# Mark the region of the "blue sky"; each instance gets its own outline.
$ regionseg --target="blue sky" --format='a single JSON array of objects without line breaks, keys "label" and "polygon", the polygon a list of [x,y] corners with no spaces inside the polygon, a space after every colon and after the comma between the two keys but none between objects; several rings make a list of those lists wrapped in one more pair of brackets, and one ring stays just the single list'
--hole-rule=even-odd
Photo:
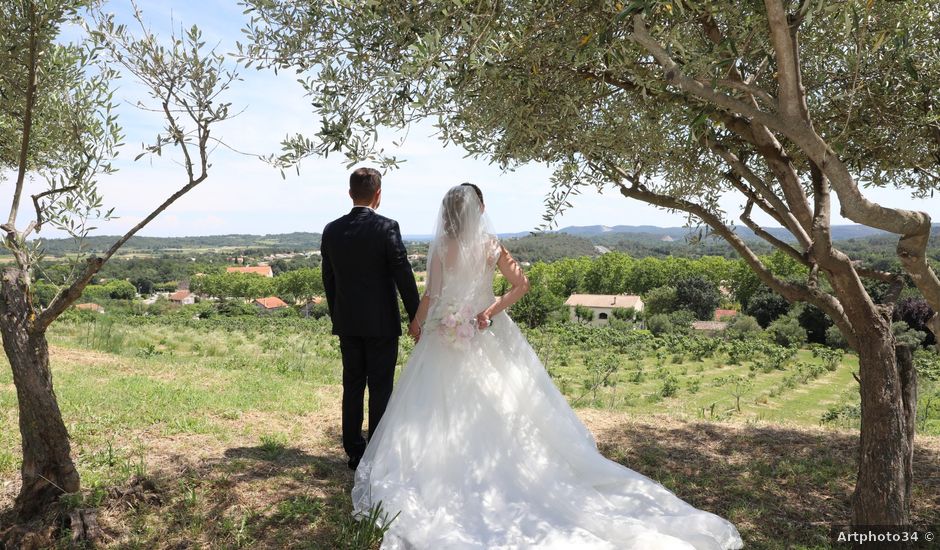
[{"label": "blue sky", "polygon": [[[174,236],[243,233],[256,234],[322,230],[325,223],[346,212],[351,204],[345,191],[349,172],[341,156],[304,161],[298,175],[291,171],[284,180],[277,170],[259,160],[220,148],[213,153],[209,179],[180,200],[139,234],[153,236]],[[399,221],[404,234],[431,233],[440,198],[450,186],[467,180],[482,187],[493,226],[501,233],[532,230],[540,224],[551,171],[545,166],[529,165],[505,174],[484,160],[465,159],[463,150],[440,145],[428,124],[412,127],[404,144],[393,153],[405,163],[384,176],[382,213]],[[103,179],[99,185],[106,202],[120,218],[101,224],[96,234],[119,234],[136,223],[185,182],[183,169],[170,158],[146,158],[133,162],[142,142],[151,141],[163,123],[158,115],[134,107],[144,91],[129,78],[118,83],[119,114],[127,140],[118,162],[119,173]],[[242,69],[243,81],[235,83],[227,98],[243,114],[218,126],[215,134],[235,149],[258,154],[277,153],[281,139],[296,132],[315,133],[318,128],[316,117],[303,94],[303,90],[290,74]],[[177,26],[196,24],[201,27],[208,43],[218,43],[220,52],[233,52],[247,18],[235,0],[140,0],[145,19],[156,33],[167,36],[173,20]],[[558,220],[560,225],[683,225],[684,218],[626,198],[611,190],[602,195],[592,191],[572,199],[575,207]],[[915,206],[905,191],[878,190],[866,193],[872,198],[894,206]],[[113,0],[106,5],[121,21],[130,22],[130,0]],[[736,212],[741,202],[736,196],[722,202],[727,211]],[[919,201],[917,208],[931,207],[930,215],[940,219],[938,205]],[[54,232],[43,231],[43,236],[54,237]],[[846,223],[835,215],[834,223]],[[386,135],[389,144],[396,135]]]}]

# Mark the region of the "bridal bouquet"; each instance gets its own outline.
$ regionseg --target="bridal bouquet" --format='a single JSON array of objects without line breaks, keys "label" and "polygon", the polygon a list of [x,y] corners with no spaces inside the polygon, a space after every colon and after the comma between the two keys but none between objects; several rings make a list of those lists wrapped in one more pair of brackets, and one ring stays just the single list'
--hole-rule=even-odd
[{"label": "bridal bouquet", "polygon": [[443,313],[440,319],[439,330],[444,339],[457,349],[462,350],[468,350],[470,341],[477,332],[476,319],[472,308],[467,304],[460,306],[456,304],[451,304],[443,309]]}]

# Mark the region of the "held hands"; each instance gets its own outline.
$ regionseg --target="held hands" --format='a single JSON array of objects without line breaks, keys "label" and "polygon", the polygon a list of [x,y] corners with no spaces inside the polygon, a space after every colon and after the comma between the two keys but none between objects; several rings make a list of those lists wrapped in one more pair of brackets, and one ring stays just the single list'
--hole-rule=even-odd
[{"label": "held hands", "polygon": [[476,316],[477,328],[480,330],[484,330],[488,328],[492,325],[492,320],[490,316],[487,311],[483,311]]},{"label": "held hands", "polygon": [[421,332],[421,328],[416,318],[409,323],[408,330],[408,334],[414,341],[416,343],[420,340]]}]

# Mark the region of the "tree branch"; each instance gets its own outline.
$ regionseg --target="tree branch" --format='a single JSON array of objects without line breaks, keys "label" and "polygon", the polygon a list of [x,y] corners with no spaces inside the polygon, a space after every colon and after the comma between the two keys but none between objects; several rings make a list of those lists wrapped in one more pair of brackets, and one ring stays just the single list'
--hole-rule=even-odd
[{"label": "tree branch", "polygon": [[30,32],[28,60],[28,80],[23,117],[22,139],[19,152],[17,177],[10,212],[5,226],[8,233],[15,233],[15,223],[25,179],[29,157],[29,151],[31,139],[33,112],[35,107],[38,84],[38,66],[39,62],[38,49],[38,31],[39,23],[35,3],[28,3],[30,14]]},{"label": "tree branch", "polygon": [[[70,186],[48,190],[31,196],[34,206],[36,214],[36,219],[33,226],[27,229],[34,229],[38,233],[41,229],[43,223],[42,210],[39,201],[42,198],[54,194],[72,191],[79,188],[78,184]],[[29,234],[30,230],[24,230],[23,237],[24,238]]]},{"label": "tree branch", "polygon": [[[598,164],[591,162],[590,166],[618,186],[622,195],[664,208],[683,211],[696,216],[730,244],[761,280],[792,303],[799,301],[812,303],[827,313],[840,328],[851,346],[857,349],[857,341],[850,321],[839,301],[818,289],[782,280],[776,277],[738,235],[731,230],[719,217],[701,205],[680,198],[654,193],[641,184],[637,175],[628,173],[618,166],[607,163]],[[623,184],[624,180],[631,182],[630,186]]]},{"label": "tree branch", "polygon": [[127,232],[111,246],[103,256],[88,258],[86,267],[79,277],[63,291],[58,294],[50,303],[34,320],[30,328],[30,332],[43,332],[63,312],[81,296],[83,290],[90,282],[94,276],[113,255],[132,237],[141,229],[187,192],[207,178],[205,173],[191,181],[172,195],[140,222]]},{"label": "tree branch", "polygon": [[749,199],[743,212],[740,217],[741,221],[758,236],[763,239],[776,248],[782,251],[803,265],[810,267],[811,264],[804,255],[790,245],[774,236],[765,230],[752,220],[751,213],[754,201]]}]

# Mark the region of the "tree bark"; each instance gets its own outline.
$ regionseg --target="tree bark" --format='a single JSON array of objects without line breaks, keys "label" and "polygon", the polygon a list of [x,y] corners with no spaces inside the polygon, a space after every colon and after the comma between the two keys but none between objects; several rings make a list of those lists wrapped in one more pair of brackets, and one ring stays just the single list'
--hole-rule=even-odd
[{"label": "tree bark", "polygon": [[19,406],[19,423],[22,440],[23,463],[21,471],[22,485],[15,503],[15,510],[20,520],[31,520],[62,494],[76,492],[80,486],[79,476],[71,457],[69,438],[53,389],[45,331],[30,332],[30,323],[34,314],[28,292],[28,274],[21,269],[12,267],[4,269],[0,286],[0,332],[5,352],[11,365]]},{"label": "tree bark", "polygon": [[916,410],[916,381],[910,351],[906,346],[896,346],[889,321],[882,316],[882,323],[866,328],[864,335],[859,335],[859,369],[861,401],[861,421],[858,477],[853,499],[853,524],[858,526],[869,525],[909,525],[911,493],[914,426]]}]

